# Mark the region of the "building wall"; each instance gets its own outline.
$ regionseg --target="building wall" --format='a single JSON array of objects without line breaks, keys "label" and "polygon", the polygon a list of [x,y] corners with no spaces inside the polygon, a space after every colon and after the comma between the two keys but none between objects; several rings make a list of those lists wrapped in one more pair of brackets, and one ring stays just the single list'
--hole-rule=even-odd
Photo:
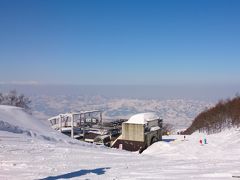
[{"label": "building wall", "polygon": [[158,130],[149,132],[145,134],[145,142],[147,146],[147,147],[151,145],[152,143],[153,138],[156,138],[157,142],[158,141],[162,140],[162,136],[161,129]]},{"label": "building wall", "polygon": [[[138,149],[140,153],[154,142],[157,141],[162,140],[162,129],[160,129],[153,131],[144,132],[144,125],[142,124],[135,124],[123,123],[122,126],[122,135],[113,143],[112,147],[117,148],[119,148],[121,144],[122,149],[130,151],[138,151]],[[152,124],[152,125],[156,125],[155,123],[159,121],[157,121]]]},{"label": "building wall", "polygon": [[135,124],[123,123],[122,128],[122,139],[127,140],[135,141],[139,141],[144,142],[144,125],[142,124]]},{"label": "building wall", "polygon": [[145,147],[145,142],[137,141],[125,140],[119,139],[113,144],[112,148],[119,148],[121,143],[122,149],[129,151],[139,151],[140,149],[144,149]]},{"label": "building wall", "polygon": [[151,127],[158,126],[158,118],[157,120],[151,121],[148,122],[148,127]]}]

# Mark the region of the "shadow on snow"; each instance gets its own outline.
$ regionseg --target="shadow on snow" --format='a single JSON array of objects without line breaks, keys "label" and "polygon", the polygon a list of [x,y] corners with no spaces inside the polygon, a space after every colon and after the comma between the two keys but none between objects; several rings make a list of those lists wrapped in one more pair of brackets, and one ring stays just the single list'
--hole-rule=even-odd
[{"label": "shadow on snow", "polygon": [[162,139],[163,142],[168,142],[175,141],[177,139],[170,138],[168,139]]},{"label": "shadow on snow", "polygon": [[51,180],[64,179],[68,179],[82,176],[90,173],[95,173],[93,174],[100,175],[105,174],[106,170],[111,168],[109,167],[105,167],[107,168],[100,168],[89,170],[87,169],[86,171],[85,169],[77,171],[64,174],[56,176],[51,176],[41,179],[42,180]]}]

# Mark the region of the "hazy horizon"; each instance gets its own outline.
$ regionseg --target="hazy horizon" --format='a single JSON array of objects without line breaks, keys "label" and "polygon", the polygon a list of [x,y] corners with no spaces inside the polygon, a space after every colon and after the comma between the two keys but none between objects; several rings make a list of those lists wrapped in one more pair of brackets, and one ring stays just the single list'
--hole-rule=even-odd
[{"label": "hazy horizon", "polygon": [[26,95],[33,96],[39,95],[58,96],[102,96],[108,98],[127,98],[131,99],[135,98],[140,99],[160,99],[164,100],[169,99],[188,99],[210,101],[216,101],[220,100],[234,97],[238,92],[239,94],[240,85],[236,86],[236,85],[227,86],[221,85],[211,85],[203,86],[201,85],[197,86],[171,85],[173,86],[161,85],[99,85],[21,85],[17,84],[6,85],[0,84],[0,88],[1,92],[7,92],[11,90],[16,90],[20,93],[25,93]]}]

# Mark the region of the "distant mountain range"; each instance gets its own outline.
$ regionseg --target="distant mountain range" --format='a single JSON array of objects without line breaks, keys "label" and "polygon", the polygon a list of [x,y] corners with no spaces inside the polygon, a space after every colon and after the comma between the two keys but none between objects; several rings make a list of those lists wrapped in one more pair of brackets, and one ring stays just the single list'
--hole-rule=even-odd
[{"label": "distant mountain range", "polygon": [[62,113],[73,111],[98,109],[103,111],[103,120],[108,121],[119,119],[128,119],[133,115],[137,113],[146,112],[157,112],[162,119],[166,122],[172,124],[176,128],[187,128],[191,123],[194,118],[202,111],[212,106],[212,103],[202,101],[192,100],[185,100],[181,99],[171,100],[145,99],[116,98],[108,98],[101,96],[87,96],[65,95],[57,96],[40,95],[31,97],[32,101],[33,114],[40,119],[45,120],[52,116]]},{"label": "distant mountain range", "polygon": [[[215,99],[219,100],[218,96],[224,97],[227,94],[234,94],[224,90],[224,88],[218,88],[218,92],[223,92],[217,95],[215,88],[210,88],[208,92],[204,87],[195,87],[175,86],[171,87],[159,86],[88,86],[62,85],[0,85],[0,92],[8,92],[11,90],[16,89],[19,93],[23,93],[32,100],[32,104],[33,114],[39,119],[46,121],[49,117],[57,115],[57,114],[72,111],[87,110],[98,109],[103,111],[103,120],[108,121],[123,118],[127,118],[137,113],[153,111],[158,113],[159,115],[165,122],[173,124],[175,128],[185,128],[189,127],[194,118],[202,111],[210,107],[215,103]],[[232,92],[236,89],[232,88]]]}]

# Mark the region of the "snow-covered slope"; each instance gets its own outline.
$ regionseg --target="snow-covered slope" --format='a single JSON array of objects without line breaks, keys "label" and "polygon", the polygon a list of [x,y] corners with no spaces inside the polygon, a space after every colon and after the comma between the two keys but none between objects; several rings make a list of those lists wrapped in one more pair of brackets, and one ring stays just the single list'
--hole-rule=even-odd
[{"label": "snow-covered slope", "polygon": [[[189,177],[191,177],[191,172],[198,171],[199,175],[197,179],[203,178],[208,179],[214,178],[219,179],[231,178],[233,176],[240,176],[240,130],[236,129],[232,129],[216,134],[208,135],[201,133],[195,133],[192,135],[188,136],[187,135],[185,141],[183,136],[166,136],[162,142],[158,142],[149,147],[149,148],[142,153],[145,155],[149,155],[160,159],[164,162],[168,162],[170,161],[175,163],[174,166],[178,166],[183,171],[189,171]],[[208,143],[204,145],[204,141],[205,137]],[[202,140],[203,144],[200,144],[200,140]]]},{"label": "snow-covered slope", "polygon": [[16,133],[20,135],[38,138],[41,139],[51,141],[59,141],[63,142],[63,141],[67,143],[72,141],[71,139],[64,135],[52,129],[47,123],[43,123],[43,122],[26,113],[22,108],[11,106],[0,105],[0,131],[7,132]]},{"label": "snow-covered slope", "polygon": [[33,118],[22,110],[22,109],[17,107],[11,106],[7,106],[1,105],[0,108],[0,130],[12,132],[16,133],[20,133],[24,131],[28,131],[29,132],[34,131],[43,134],[47,131],[49,132],[49,128],[38,120]]},{"label": "snow-covered slope", "polygon": [[[19,128],[20,130],[30,132],[31,135],[12,130],[7,130],[1,126],[0,135],[0,179],[59,179],[120,179],[204,179],[212,179],[219,180],[232,179],[232,176],[240,176],[240,157],[239,153],[240,145],[240,131],[234,130],[208,136],[196,133],[190,136],[187,136],[186,141],[182,141],[184,136],[170,136],[164,137],[164,142],[157,142],[150,147],[141,154],[133,153],[91,145],[74,140],[65,143],[69,138],[58,133],[53,133],[51,129],[23,112],[18,108],[0,106],[0,121]],[[199,139],[207,136],[208,144],[201,146],[199,143]],[[41,135],[58,139],[57,141],[41,137]]]}]

